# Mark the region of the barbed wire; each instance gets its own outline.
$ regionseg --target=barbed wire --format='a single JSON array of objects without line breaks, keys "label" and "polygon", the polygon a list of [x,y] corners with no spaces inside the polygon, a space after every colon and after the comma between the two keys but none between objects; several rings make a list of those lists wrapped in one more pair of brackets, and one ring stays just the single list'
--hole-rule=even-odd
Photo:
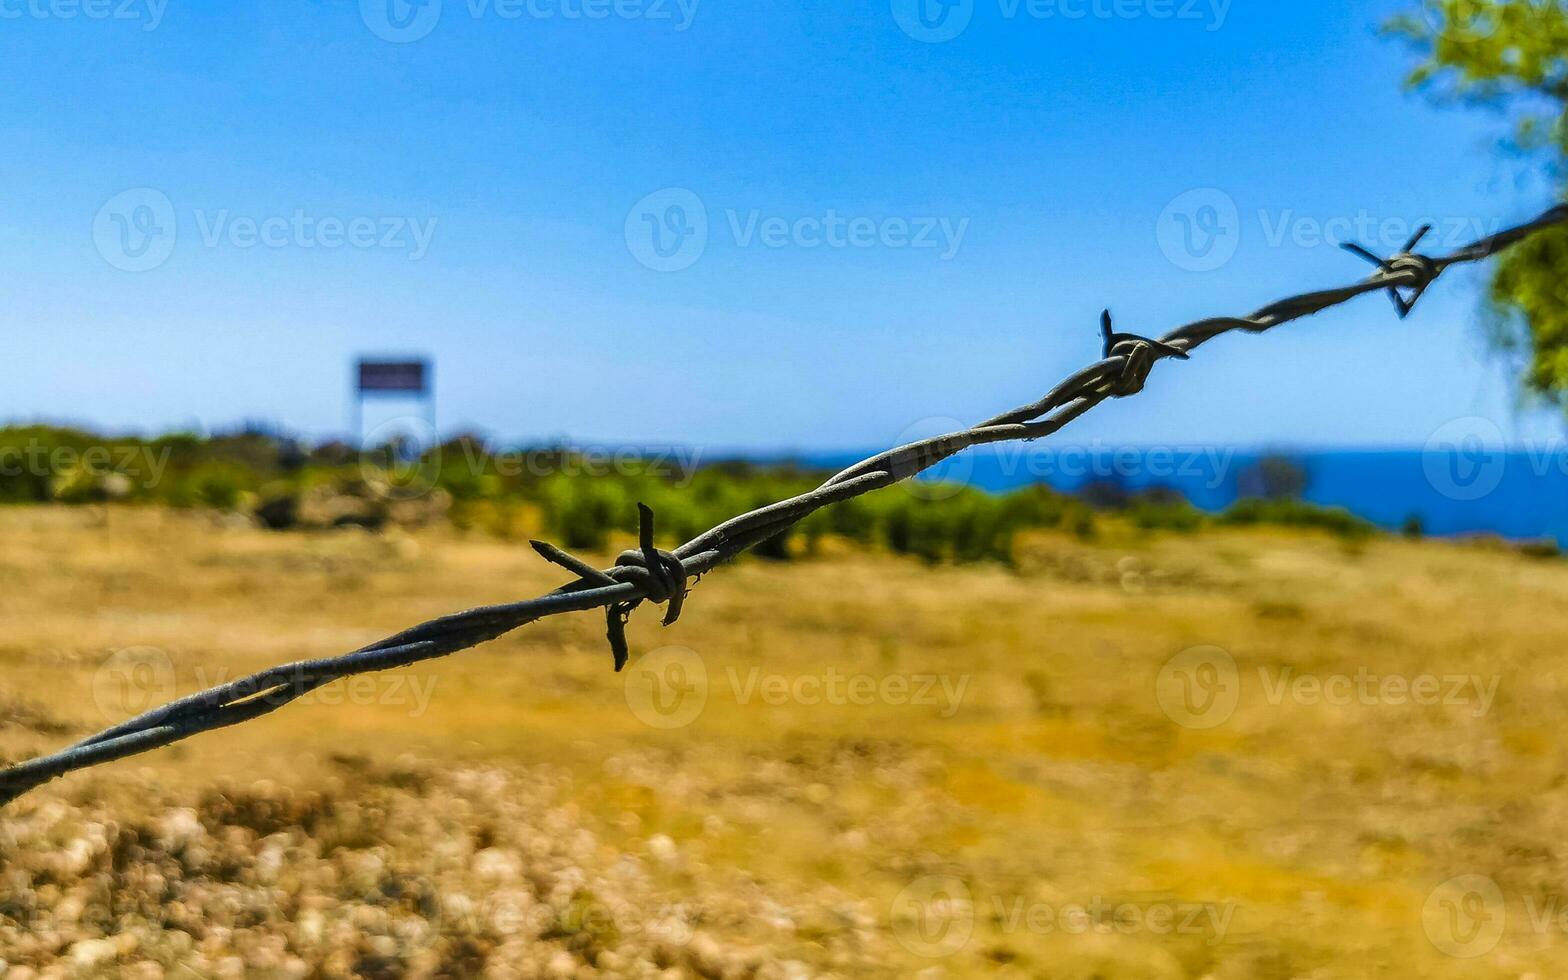
[{"label": "barbed wire", "polygon": [[342,656],[285,664],[176,700],[104,730],[55,753],[26,760],[0,772],[0,806],[61,775],[162,747],[196,734],[239,724],[263,716],[330,682],[353,675],[401,667],[449,655],[485,643],[541,618],[603,608],[616,671],[622,670],[630,654],[625,629],[631,613],[644,601],[665,605],[664,625],[673,624],[681,614],[690,581],[778,534],[826,506],[902,482],[969,448],[1010,441],[1030,441],[1052,434],[1105,400],[1139,393],[1159,359],[1185,359],[1202,344],[1234,329],[1257,334],[1376,291],[1387,291],[1402,319],[1437,278],[1454,265],[1485,260],[1543,228],[1568,222],[1568,205],[1559,205],[1530,222],[1483,239],[1442,258],[1414,252],[1431,227],[1427,225],[1386,261],[1355,243],[1343,246],[1378,266],[1369,278],[1350,286],[1307,293],[1271,304],[1245,317],[1210,318],[1181,326],[1157,340],[1114,330],[1109,310],[1101,316],[1102,359],[1070,376],[1038,401],[989,419],[970,429],[897,447],[850,466],[811,491],[732,518],[668,552],[655,547],[655,518],[651,509],[639,503],[639,544],[603,571],[545,542],[531,542],[540,556],[572,573],[576,580],[544,596],[519,602],[478,608],[429,621]]}]

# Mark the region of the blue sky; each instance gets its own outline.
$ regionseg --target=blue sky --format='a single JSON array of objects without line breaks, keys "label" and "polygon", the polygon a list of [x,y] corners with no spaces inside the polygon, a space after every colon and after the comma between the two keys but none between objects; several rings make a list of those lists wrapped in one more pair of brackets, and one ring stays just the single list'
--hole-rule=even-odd
[{"label": "blue sky", "polygon": [[[1240,0],[969,0],[922,25],[911,0],[777,4],[708,0],[302,0],[226,5],[174,0],[0,0],[5,256],[0,309],[13,367],[0,394],[0,417],[81,421],[119,429],[216,428],[257,417],[320,437],[346,428],[348,364],[360,352],[426,352],[436,359],[440,423],[498,435],[759,448],[861,448],[1027,403],[1097,354],[1098,311],[1110,305],[1123,328],[1152,334],[1201,316],[1246,312],[1291,292],[1348,281],[1368,269],[1332,245],[1346,229],[1369,226],[1374,249],[1422,218],[1437,218],[1443,248],[1545,208],[1550,190],[1496,150],[1497,119],[1433,106],[1402,88],[1413,54],[1375,29],[1401,2]],[[1187,363],[1163,363],[1145,395],[1104,406],[1060,437],[1078,443],[1419,447],[1456,417],[1483,416],[1515,437],[1556,433],[1555,419],[1518,416],[1506,368],[1487,354],[1476,315],[1485,275],[1465,269],[1444,279],[1403,324],[1380,296],[1263,337],[1223,338]],[[1180,221],[1221,228],[1217,250],[1194,254]]]}]

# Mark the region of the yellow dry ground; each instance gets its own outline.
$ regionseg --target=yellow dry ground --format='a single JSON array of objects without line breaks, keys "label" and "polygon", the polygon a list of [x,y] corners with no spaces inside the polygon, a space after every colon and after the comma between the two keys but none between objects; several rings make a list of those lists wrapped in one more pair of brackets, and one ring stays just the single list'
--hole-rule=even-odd
[{"label": "yellow dry ground", "polygon": [[[1477,544],[1376,539],[1358,545],[1315,533],[1268,530],[1149,535],[1110,529],[1091,542],[1046,534],[1020,543],[1018,567],[939,567],[843,549],[800,563],[742,562],[704,577],[676,627],[661,629],[654,607],[632,618],[633,665],[615,675],[598,613],[552,618],[450,659],[322,691],[267,718],[50,784],[16,807],[109,800],[133,811],[144,798],[116,788],[158,785],[159,807],[260,780],[305,790],[347,765],[553,772],[571,811],[607,853],[664,857],[659,885],[668,896],[733,881],[758,896],[830,893],[852,900],[870,968],[824,951],[833,922],[710,917],[703,932],[805,974],[1098,977],[1568,977],[1568,830],[1568,645],[1568,563]],[[273,534],[191,514],[138,510],[5,509],[0,522],[0,753],[11,759],[59,745],[159,699],[283,661],[342,653],[429,617],[546,592],[564,579],[521,543],[450,532]]]}]

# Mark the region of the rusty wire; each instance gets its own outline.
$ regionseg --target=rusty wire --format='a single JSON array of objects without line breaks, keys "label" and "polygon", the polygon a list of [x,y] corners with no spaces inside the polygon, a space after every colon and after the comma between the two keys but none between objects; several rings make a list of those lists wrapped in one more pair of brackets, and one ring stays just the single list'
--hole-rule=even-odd
[{"label": "rusty wire", "polygon": [[1452,265],[1485,260],[1542,228],[1568,222],[1568,205],[1559,205],[1530,222],[1476,242],[1446,257],[1427,257],[1413,251],[1430,228],[1424,228],[1387,261],[1357,245],[1344,246],[1377,266],[1371,277],[1350,286],[1307,293],[1274,303],[1246,317],[1211,318],[1181,326],[1158,340],[1113,331],[1110,312],[1102,316],[1103,358],[1060,383],[1040,400],[982,422],[973,428],[891,449],[845,469],[811,491],[737,516],[670,551],[656,549],[653,511],[639,504],[639,548],[623,553],[612,568],[603,571],[548,544],[532,542],[539,555],[578,576],[575,581],[539,598],[465,611],[429,621],[343,656],[285,664],[179,699],[111,727],[55,753],[26,760],[0,772],[0,806],[63,774],[165,746],[190,736],[258,718],[336,679],[436,659],[484,643],[541,618],[570,612],[604,609],[615,668],[620,671],[630,656],[624,627],[632,611],[645,601],[666,605],[665,626],[680,616],[688,580],[734,558],[826,506],[904,481],[964,450],[978,446],[1048,436],[1108,398],[1129,396],[1141,391],[1155,363],[1164,358],[1186,359],[1198,346],[1228,331],[1262,332],[1373,292],[1387,290],[1401,319],[1434,281]]}]

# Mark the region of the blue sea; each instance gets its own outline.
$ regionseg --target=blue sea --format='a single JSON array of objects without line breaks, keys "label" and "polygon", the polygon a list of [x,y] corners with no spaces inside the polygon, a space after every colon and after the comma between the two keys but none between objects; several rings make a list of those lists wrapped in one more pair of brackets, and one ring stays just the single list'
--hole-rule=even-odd
[{"label": "blue sea", "polygon": [[[1116,449],[1092,447],[997,447],[970,451],[943,463],[925,478],[954,481],[996,493],[1041,483],[1066,492],[1078,492],[1090,484],[1114,485],[1131,492],[1158,487],[1174,489],[1204,511],[1220,511],[1241,497],[1259,495],[1266,481],[1259,464],[1266,458],[1287,460],[1305,479],[1299,496],[1313,503],[1341,507],[1386,529],[1399,529],[1414,517],[1428,535],[1491,534],[1514,540],[1551,539],[1568,548],[1568,446],[1515,452],[1457,443],[1449,450],[1247,452],[1215,447]],[[809,454],[794,458],[804,465],[837,469],[865,457],[852,454]]]}]

